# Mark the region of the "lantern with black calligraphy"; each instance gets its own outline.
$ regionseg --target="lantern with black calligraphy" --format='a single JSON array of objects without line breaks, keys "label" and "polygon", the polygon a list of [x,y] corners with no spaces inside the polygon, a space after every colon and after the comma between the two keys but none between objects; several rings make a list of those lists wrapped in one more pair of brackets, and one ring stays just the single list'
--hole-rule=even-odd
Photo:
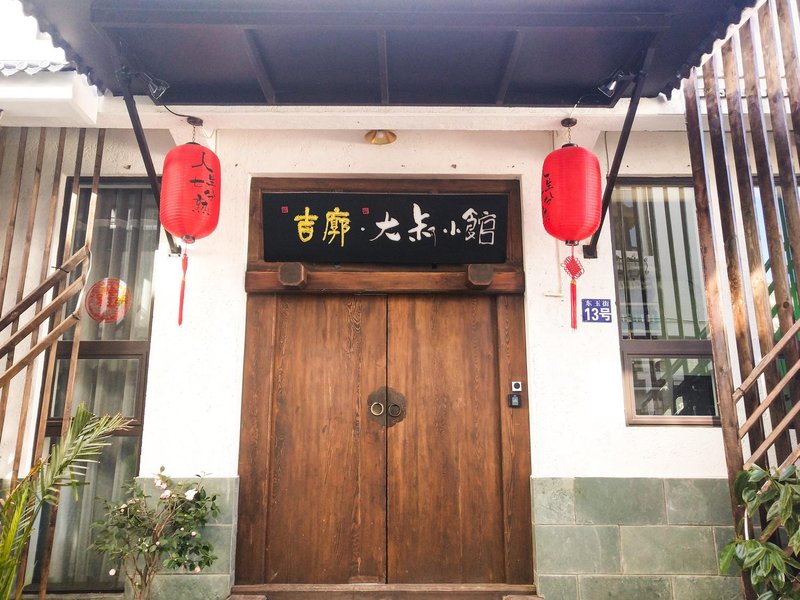
[{"label": "lantern with black calligraphy", "polygon": [[541,189],[542,214],[544,226],[548,233],[571,247],[571,256],[566,258],[562,265],[571,278],[570,294],[571,298],[571,328],[577,329],[577,278],[584,273],[582,265],[574,255],[574,248],[582,240],[594,234],[600,224],[601,210],[601,178],[598,158],[586,149],[570,143],[550,153],[546,158],[543,165]]},{"label": "lantern with black calligraphy", "polygon": [[187,246],[215,231],[219,219],[220,207],[221,175],[219,159],[210,149],[193,142],[174,147],[165,158],[162,183],[160,210],[160,220],[165,229],[173,235],[183,240],[184,246],[178,324],[182,324],[186,274],[188,263]]}]

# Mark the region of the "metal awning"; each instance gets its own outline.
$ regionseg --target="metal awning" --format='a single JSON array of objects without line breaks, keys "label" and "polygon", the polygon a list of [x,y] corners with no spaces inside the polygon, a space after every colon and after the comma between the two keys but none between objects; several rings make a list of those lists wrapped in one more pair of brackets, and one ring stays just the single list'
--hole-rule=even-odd
[{"label": "metal awning", "polygon": [[[624,83],[639,71],[648,48],[654,49],[643,94],[646,98],[671,92],[731,23],[739,21],[742,9],[754,3],[748,0],[183,0],[22,0],[27,12],[37,17],[41,26],[100,90],[120,95],[123,91],[116,77],[117,55],[131,70],[170,84],[160,100],[166,104],[231,105],[374,105],[533,106],[612,105],[632,87],[621,84],[610,98],[597,90],[615,76]],[[145,85],[139,80],[134,92],[146,93]]]},{"label": "metal awning", "polygon": [[67,62],[43,60],[28,60],[4,61],[0,60],[0,74],[7,76],[23,73],[30,75],[34,75],[41,72],[56,72],[70,70],[74,69],[73,65]]}]

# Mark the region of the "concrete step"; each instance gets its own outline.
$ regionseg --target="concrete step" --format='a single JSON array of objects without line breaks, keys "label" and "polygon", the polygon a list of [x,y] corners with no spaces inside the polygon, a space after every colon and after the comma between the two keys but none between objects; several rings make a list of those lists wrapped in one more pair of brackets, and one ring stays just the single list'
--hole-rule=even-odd
[{"label": "concrete step", "polygon": [[352,584],[332,585],[310,584],[267,584],[257,585],[235,586],[229,600],[544,600],[535,594],[535,588],[529,585],[479,584]]},{"label": "concrete step", "polygon": [[[265,595],[246,594],[234,594],[233,596],[229,596],[227,600],[272,600]],[[527,596],[512,595],[508,596],[503,596],[503,600],[545,600],[540,596]],[[384,596],[386,598],[393,598],[392,594]]]}]

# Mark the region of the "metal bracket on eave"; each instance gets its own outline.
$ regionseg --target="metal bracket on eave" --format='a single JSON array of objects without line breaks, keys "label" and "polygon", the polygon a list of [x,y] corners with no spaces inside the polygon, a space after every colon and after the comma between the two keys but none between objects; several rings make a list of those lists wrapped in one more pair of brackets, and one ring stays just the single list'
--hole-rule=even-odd
[{"label": "metal bracket on eave", "polygon": [[[160,207],[160,186],[141,121],[130,86],[133,74],[128,67],[122,66],[116,74],[122,88],[124,100],[134,133],[156,203]],[[165,230],[165,234],[170,250],[170,254],[179,255],[182,250],[170,233]]]},{"label": "metal bracket on eave", "polygon": [[601,219],[597,230],[592,237],[589,244],[583,245],[583,254],[586,259],[596,259],[598,242],[610,205],[617,178],[639,104],[649,68],[654,54],[654,43],[647,51],[639,71],[635,78],[635,85],[613,160],[607,179],[602,201]]}]

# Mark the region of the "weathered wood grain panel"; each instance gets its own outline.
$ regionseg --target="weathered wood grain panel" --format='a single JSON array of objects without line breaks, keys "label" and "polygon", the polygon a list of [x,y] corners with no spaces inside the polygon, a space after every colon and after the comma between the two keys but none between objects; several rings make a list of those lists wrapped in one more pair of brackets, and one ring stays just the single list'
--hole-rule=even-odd
[{"label": "weathered wood grain panel", "polygon": [[447,297],[394,296],[389,299],[388,385],[406,396],[408,413],[403,421],[389,429],[387,442],[388,478],[388,554],[390,583],[489,583],[505,581],[504,526],[501,510],[503,500],[499,386],[495,348],[497,338],[494,298],[460,299]]}]

